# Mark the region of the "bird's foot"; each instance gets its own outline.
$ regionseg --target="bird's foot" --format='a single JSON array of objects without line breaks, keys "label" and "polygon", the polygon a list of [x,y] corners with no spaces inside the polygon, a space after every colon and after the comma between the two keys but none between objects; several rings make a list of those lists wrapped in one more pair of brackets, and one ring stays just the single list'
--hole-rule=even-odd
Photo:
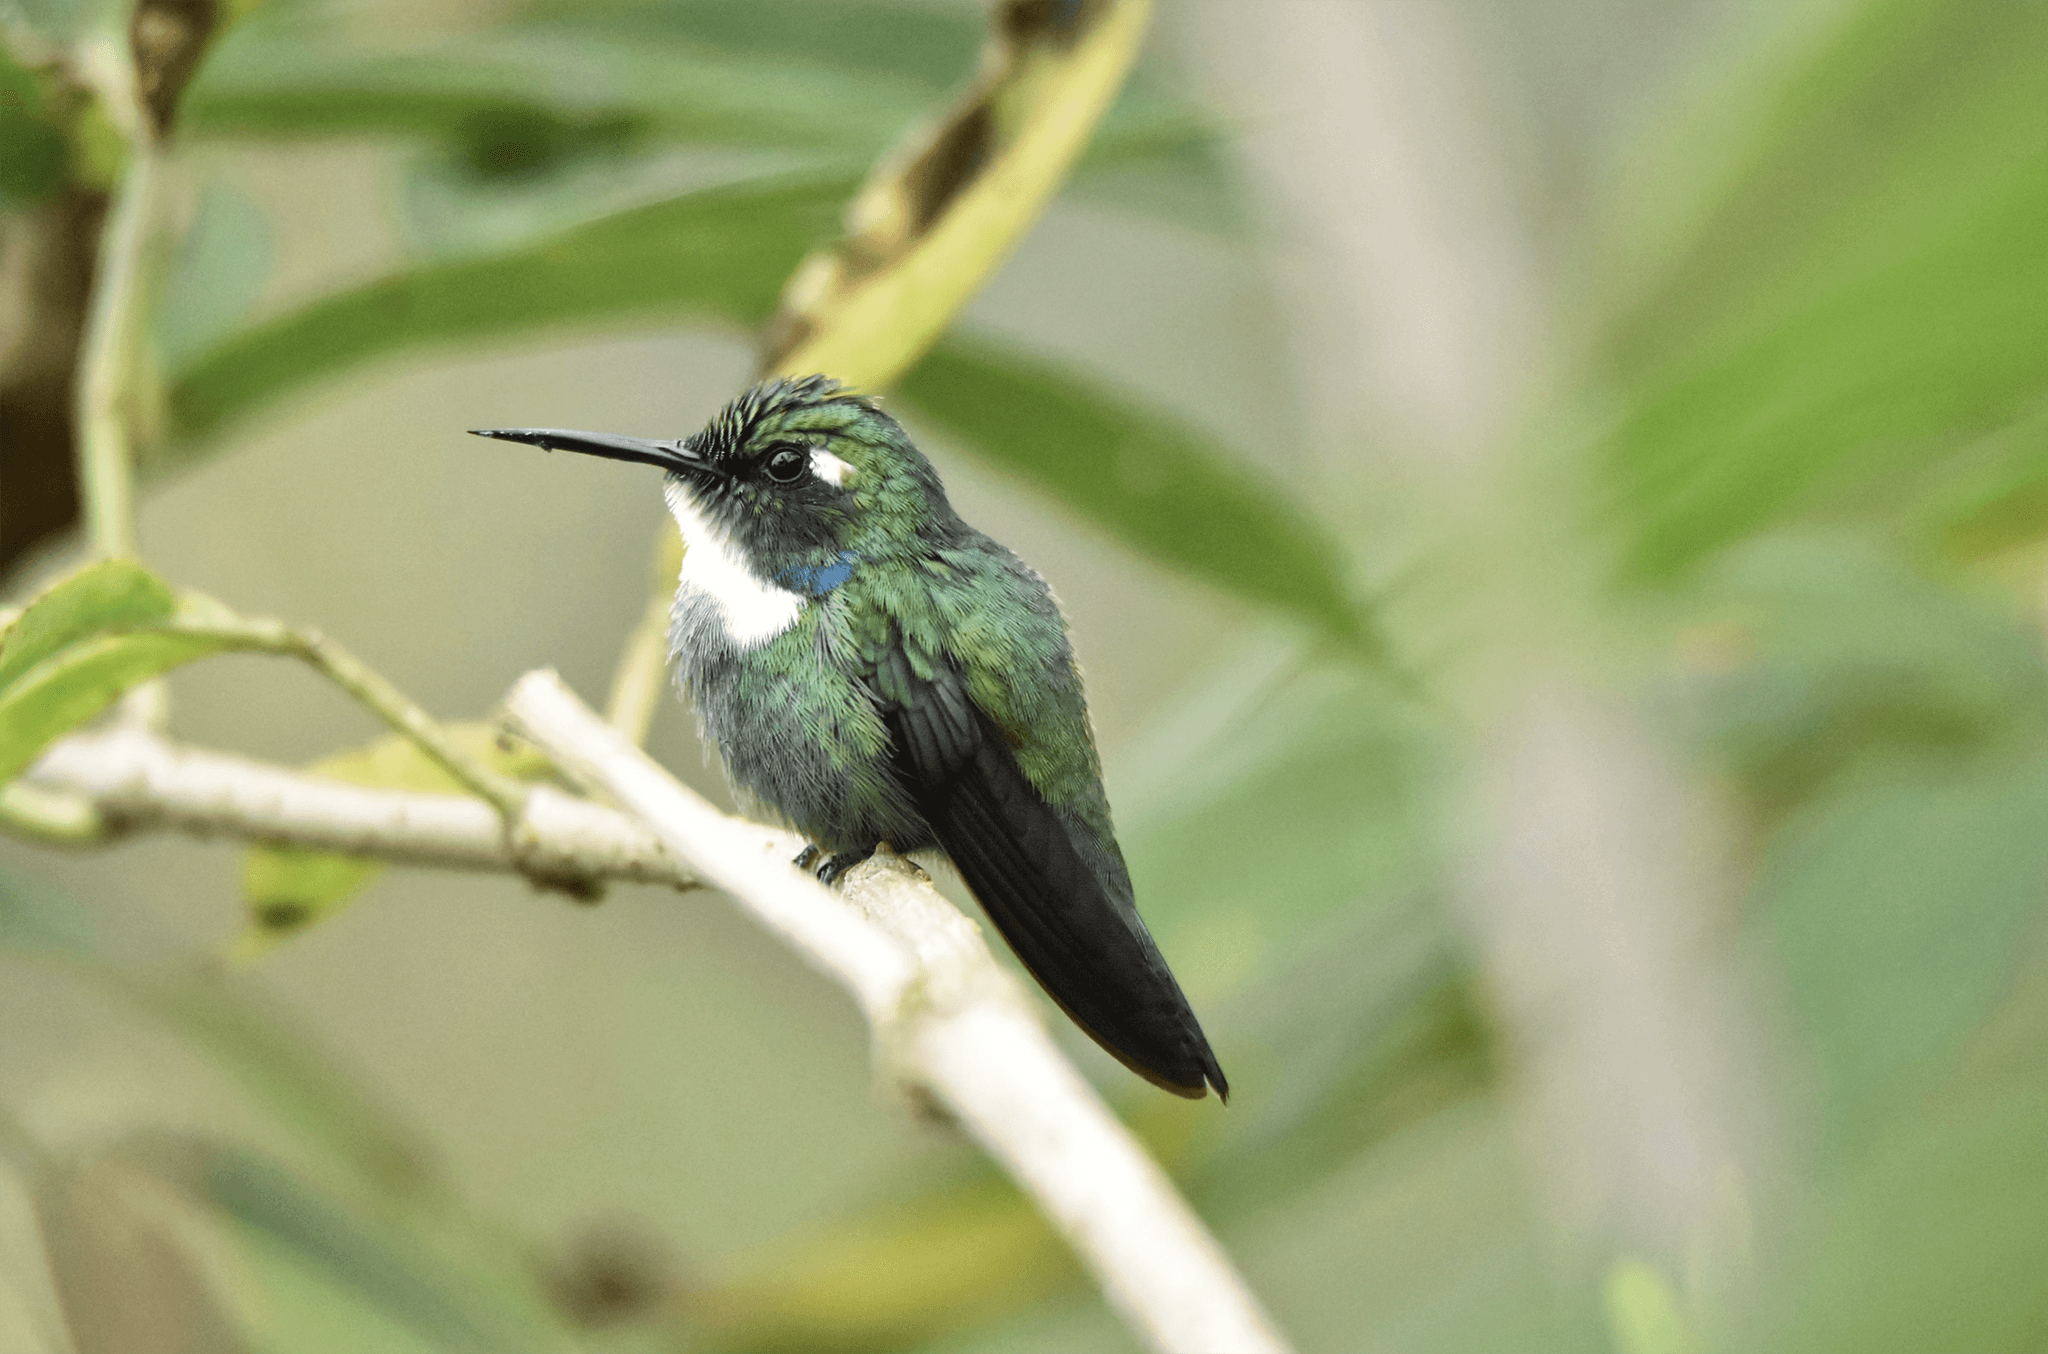
[{"label": "bird's foot", "polygon": [[816,876],[820,882],[829,886],[836,885],[843,876],[853,868],[873,856],[879,842],[859,849],[836,853],[815,868]]},{"label": "bird's foot", "polygon": [[808,871],[812,869],[821,854],[820,848],[815,845],[807,845],[792,862],[795,868]]}]

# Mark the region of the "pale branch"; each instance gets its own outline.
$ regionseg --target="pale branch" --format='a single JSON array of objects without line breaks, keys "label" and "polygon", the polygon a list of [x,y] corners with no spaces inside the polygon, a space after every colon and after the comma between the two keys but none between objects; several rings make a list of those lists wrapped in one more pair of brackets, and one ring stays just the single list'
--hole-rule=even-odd
[{"label": "pale branch", "polygon": [[975,926],[902,859],[883,855],[850,873],[843,897],[787,864],[802,843],[794,835],[726,816],[682,785],[589,709],[551,672],[535,672],[516,683],[505,707],[516,724],[566,772],[597,787],[646,821],[665,845],[854,995],[875,1034],[885,1069],[930,1094],[1009,1172],[1073,1246],[1116,1310],[1150,1349],[1178,1354],[1285,1350],[1287,1346],[1216,1242],[1161,1171],[1058,1050],[1023,995],[993,959]]},{"label": "pale branch", "polygon": [[36,833],[44,840],[97,841],[128,833],[164,830],[337,851],[403,864],[472,870],[519,871],[544,882],[617,880],[693,887],[699,881],[670,855],[644,824],[627,815],[543,785],[528,790],[515,852],[494,806],[464,795],[411,792],[354,785],[225,754],[177,745],[147,731],[121,726],[102,733],[75,735],[56,742],[21,781],[5,789],[8,799],[25,798],[55,823],[76,822],[73,833]]}]

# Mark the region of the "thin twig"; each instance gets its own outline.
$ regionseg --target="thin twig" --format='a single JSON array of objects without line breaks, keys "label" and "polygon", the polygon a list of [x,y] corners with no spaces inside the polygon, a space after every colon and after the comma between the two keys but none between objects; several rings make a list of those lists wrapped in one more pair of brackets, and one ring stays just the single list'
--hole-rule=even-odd
[{"label": "thin twig", "polygon": [[976,928],[906,862],[888,856],[853,871],[843,898],[786,863],[799,844],[794,835],[727,817],[683,786],[580,702],[552,672],[535,672],[516,683],[505,707],[515,722],[569,774],[587,779],[647,821],[664,844],[853,994],[873,1028],[888,1070],[925,1088],[1031,1195],[1093,1273],[1115,1309],[1151,1349],[1179,1354],[1285,1350],[1285,1343],[1211,1235],[1157,1167],[1053,1044],[1014,983],[997,966]]},{"label": "thin twig", "polygon": [[508,829],[519,823],[529,787],[477,760],[453,741],[439,723],[389,681],[368,667],[342,646],[313,628],[295,628],[272,618],[236,616],[222,608],[216,615],[180,619],[179,629],[225,639],[243,651],[272,653],[301,659],[340,686],[395,731],[412,742],[459,783],[496,809]]}]

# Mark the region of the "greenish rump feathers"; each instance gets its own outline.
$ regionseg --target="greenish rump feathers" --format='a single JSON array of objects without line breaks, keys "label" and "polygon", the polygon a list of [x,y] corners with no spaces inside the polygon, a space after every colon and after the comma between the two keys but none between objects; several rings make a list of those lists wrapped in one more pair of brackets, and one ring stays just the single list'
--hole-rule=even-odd
[{"label": "greenish rump feathers", "polygon": [[958,518],[931,466],[892,417],[825,377],[767,382],[736,399],[695,436],[674,443],[552,430],[497,430],[488,435],[663,466],[669,503],[689,544],[670,630],[676,672],[737,787],[784,817],[830,858],[818,872],[829,883],[885,840],[900,852],[941,847],[1021,960],[1079,1025],[1135,1072],[1180,1095],[1227,1094],[1227,1082],[1190,1008],[1138,913],[1105,798],[1080,680],[1059,610],[1044,580],[1009,551]]}]

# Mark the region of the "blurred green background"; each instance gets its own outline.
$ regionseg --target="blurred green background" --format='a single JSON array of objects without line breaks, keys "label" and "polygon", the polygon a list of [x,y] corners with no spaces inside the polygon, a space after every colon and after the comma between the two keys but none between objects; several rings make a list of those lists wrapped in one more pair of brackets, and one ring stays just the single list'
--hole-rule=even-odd
[{"label": "blurred green background", "polygon": [[[1063,194],[942,344],[891,396],[969,518],[1044,571],[1068,609],[1139,899],[1231,1070],[1233,1106],[1169,1102],[1054,1021],[1063,1043],[1164,1159],[1304,1351],[2038,1351],[2048,1339],[2048,695],[2041,634],[2048,439],[2048,5],[1437,0],[1161,0],[1138,72]],[[1120,1350],[1131,1340],[1018,1197],[952,1135],[915,1125],[874,1089],[854,1007],[712,895],[623,887],[589,910],[502,878],[391,870],[346,909],[245,964],[221,960],[245,924],[241,849],[156,835],[97,851],[0,844],[0,1350]],[[183,100],[154,279],[143,557],[168,580],[332,633],[437,715],[481,718],[522,670],[549,664],[595,701],[642,606],[662,506],[647,477],[468,439],[469,426],[553,425],[679,436],[749,380],[755,326],[869,164],[972,69],[985,15],[967,0],[269,0],[218,37]],[[17,324],[32,231],[94,180],[93,140],[48,61],[109,18],[89,0],[0,4],[0,372],[30,363]],[[371,719],[298,668],[243,656],[206,661],[170,682],[178,737],[296,765],[369,740]],[[649,746],[687,781],[722,796],[683,705],[665,704]],[[4,583],[17,604],[83,557],[66,535],[33,541]],[[0,527],[48,467],[0,447]],[[1385,661],[1353,642],[1370,615]]]}]

